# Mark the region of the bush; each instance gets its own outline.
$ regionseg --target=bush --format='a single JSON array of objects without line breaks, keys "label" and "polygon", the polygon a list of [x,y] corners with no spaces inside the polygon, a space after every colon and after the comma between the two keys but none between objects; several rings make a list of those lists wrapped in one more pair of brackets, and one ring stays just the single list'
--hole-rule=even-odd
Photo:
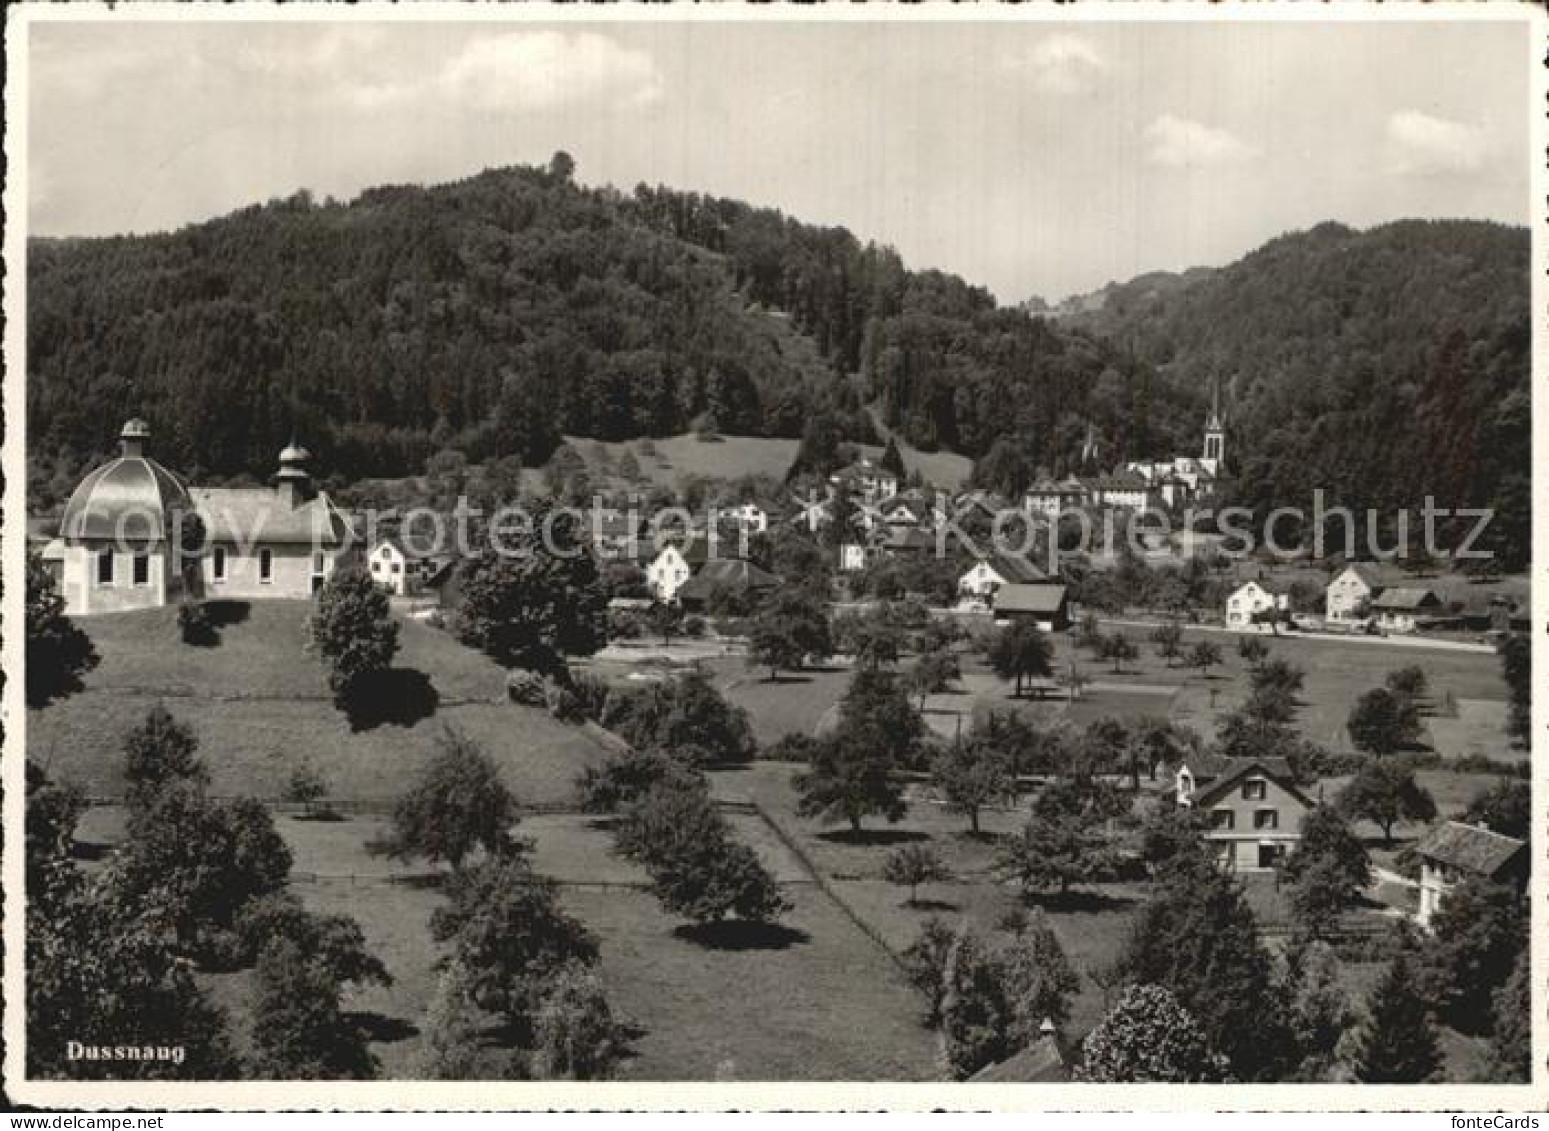
[{"label": "bush", "polygon": [[572,676],[570,686],[577,700],[579,710],[582,716],[593,721],[599,721],[603,715],[611,688],[606,680],[598,676],[583,672]]},{"label": "bush", "polygon": [[179,604],[178,621],[181,638],[184,643],[197,646],[207,646],[217,641],[212,621],[206,608],[202,603],[192,600],[185,600]]},{"label": "bush", "polygon": [[584,718],[579,697],[567,683],[552,679],[546,679],[543,684],[544,700],[548,710],[555,718],[565,722],[579,722]]},{"label": "bush", "polygon": [[507,681],[508,696],[514,704],[531,707],[545,707],[547,703],[546,684],[543,676],[535,672],[524,669],[515,669],[508,674]]},{"label": "bush", "polygon": [[690,637],[699,638],[706,634],[707,626],[705,619],[697,615],[692,615],[685,618],[681,627],[683,634]]},{"label": "bush", "polygon": [[797,731],[786,735],[764,748],[761,757],[766,760],[806,765],[810,760],[819,740],[809,735]]}]

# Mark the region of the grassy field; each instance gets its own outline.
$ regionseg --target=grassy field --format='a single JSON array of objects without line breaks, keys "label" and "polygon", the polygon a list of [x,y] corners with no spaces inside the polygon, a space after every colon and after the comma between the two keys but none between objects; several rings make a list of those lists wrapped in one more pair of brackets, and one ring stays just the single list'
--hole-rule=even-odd
[{"label": "grassy field", "polygon": [[115,795],[122,790],[121,749],[123,737],[158,702],[195,729],[217,793],[277,798],[294,766],[307,761],[323,774],[340,804],[371,808],[389,804],[427,755],[447,723],[465,731],[491,754],[522,801],[535,804],[567,801],[575,774],[603,751],[583,730],[557,722],[545,711],[504,704],[504,673],[498,666],[441,632],[413,621],[402,621],[396,671],[402,676],[401,719],[359,729],[330,700],[321,663],[304,651],[306,602],[254,602],[244,619],[223,627],[219,645],[200,649],[180,642],[172,609],[162,609],[85,619],[79,623],[95,642],[102,661],[85,679],[85,690],[27,715],[27,751],[57,777],[74,781],[94,795]]},{"label": "grassy field", "polygon": [[[611,474],[626,451],[633,452],[643,476],[655,483],[674,488],[687,476],[726,479],[760,474],[782,482],[795,457],[798,443],[795,439],[736,436],[725,436],[708,441],[690,433],[651,441],[655,456],[642,453],[642,441],[607,442],[568,436],[566,441],[582,455],[595,482]],[[923,453],[900,441],[900,450],[908,471],[918,468],[924,478],[939,489],[956,492],[966,480],[973,464],[967,457],[948,452]],[[879,459],[884,448],[874,445],[861,445],[861,453]]]}]

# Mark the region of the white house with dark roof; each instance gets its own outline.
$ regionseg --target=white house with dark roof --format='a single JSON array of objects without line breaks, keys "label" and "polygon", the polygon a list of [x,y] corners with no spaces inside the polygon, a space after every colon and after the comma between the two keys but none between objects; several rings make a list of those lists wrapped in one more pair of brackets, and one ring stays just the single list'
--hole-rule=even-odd
[{"label": "white house with dark roof", "polygon": [[1210,823],[1204,834],[1224,868],[1239,872],[1267,871],[1283,861],[1301,840],[1301,819],[1314,804],[1301,789],[1283,758],[1231,758],[1203,753],[1189,755],[1176,769],[1175,800],[1180,807],[1195,809],[1207,815]]},{"label": "white house with dark roof", "polygon": [[1486,828],[1455,821],[1447,821],[1433,828],[1414,846],[1421,863],[1419,898],[1416,919],[1421,926],[1428,927],[1447,896],[1458,884],[1470,879],[1482,879],[1519,886],[1527,882],[1528,856],[1524,842]]},{"label": "white house with dark roof", "polygon": [[1285,611],[1289,606],[1289,597],[1284,593],[1275,591],[1262,582],[1249,580],[1230,593],[1225,604],[1225,624],[1228,629],[1244,630],[1252,628],[1260,623],[1255,618],[1273,610]]},{"label": "white house with dark roof", "polygon": [[[304,598],[316,591],[354,544],[353,528],[324,493],[316,491],[306,468],[308,453],[292,444],[281,453],[275,488],[187,488],[180,478],[144,453],[152,432],[145,421],[133,418],[122,427],[120,456],[89,473],[72,494],[61,517],[56,555],[66,612],[76,616],[166,605],[191,592],[194,596],[248,598]],[[196,513],[205,531],[202,545],[189,545],[186,556],[177,554],[178,524]]]},{"label": "white house with dark roof", "polygon": [[1382,591],[1377,571],[1373,565],[1366,563],[1352,563],[1330,581],[1325,593],[1325,612],[1328,620],[1341,623],[1362,619],[1369,605]]},{"label": "white house with dark roof", "polygon": [[1010,584],[1031,584],[1046,581],[1048,576],[1022,556],[998,551],[980,555],[974,565],[960,576],[958,585],[959,597],[965,601],[988,604],[999,589]]}]

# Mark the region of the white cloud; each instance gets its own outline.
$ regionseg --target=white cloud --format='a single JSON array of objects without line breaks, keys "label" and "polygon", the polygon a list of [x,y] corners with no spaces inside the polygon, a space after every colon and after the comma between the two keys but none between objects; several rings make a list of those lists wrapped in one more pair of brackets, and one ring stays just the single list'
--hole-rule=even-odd
[{"label": "white cloud", "polygon": [[1421,176],[1474,173],[1484,167],[1488,154],[1488,145],[1484,131],[1478,127],[1412,110],[1392,114],[1387,123],[1386,134],[1390,166],[1397,174]]},{"label": "white cloud", "polygon": [[433,74],[417,79],[389,77],[379,81],[363,77],[349,84],[343,95],[357,108],[369,110],[432,101],[467,110],[491,113],[542,111],[583,102],[608,102],[631,107],[649,105],[663,97],[664,83],[656,64],[645,52],[624,47],[608,37],[592,32],[567,33],[546,30],[511,32],[469,42]]},{"label": "white cloud", "polygon": [[1226,130],[1169,114],[1163,114],[1148,125],[1143,133],[1147,143],[1146,160],[1152,164],[1169,168],[1191,168],[1227,165],[1249,160],[1258,155],[1259,150]]},{"label": "white cloud", "polygon": [[1087,39],[1071,34],[1055,34],[1039,41],[1030,51],[1020,52],[1007,63],[1011,69],[1030,73],[1039,89],[1047,94],[1066,96],[1084,93],[1092,89],[1108,68],[1108,63]]}]

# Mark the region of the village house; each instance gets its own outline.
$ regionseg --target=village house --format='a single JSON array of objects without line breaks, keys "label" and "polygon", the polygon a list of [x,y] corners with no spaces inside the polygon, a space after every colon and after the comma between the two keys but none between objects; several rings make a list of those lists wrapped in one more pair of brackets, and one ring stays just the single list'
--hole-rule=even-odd
[{"label": "village house", "polygon": [[1284,758],[1236,759],[1207,754],[1194,754],[1185,759],[1175,773],[1175,801],[1182,808],[1192,808],[1208,815],[1210,823],[1204,834],[1224,868],[1238,872],[1268,871],[1284,860],[1300,840],[1301,818],[1314,804],[1297,785]]},{"label": "village house", "polygon": [[[316,490],[306,467],[311,455],[293,443],[281,452],[274,488],[187,488],[177,476],[144,453],[152,432],[145,420],[131,419],[120,432],[121,455],[88,473],[72,494],[62,513],[57,540],[48,547],[47,557],[58,576],[67,614],[84,615],[166,605],[187,595],[241,598],[304,598],[317,591],[340,562],[356,550],[353,527],[326,494]],[[190,546],[186,562],[175,551],[179,522],[196,513],[204,531],[203,546]]]},{"label": "village house", "polygon": [[410,575],[411,560],[400,540],[396,538],[383,538],[367,554],[367,567],[372,580],[380,587],[398,596],[408,596],[412,586]]},{"label": "village house", "polygon": [[737,505],[717,508],[714,513],[717,522],[730,523],[751,534],[762,534],[767,532],[770,522],[770,517],[767,511],[755,502],[748,501]]},{"label": "village house", "polygon": [[1325,593],[1325,615],[1330,622],[1344,623],[1364,619],[1371,601],[1382,592],[1376,569],[1373,565],[1365,563],[1353,563],[1340,572],[1329,584]]},{"label": "village house", "polygon": [[1423,627],[1427,619],[1440,615],[1444,610],[1443,602],[1433,590],[1421,587],[1396,587],[1383,590],[1370,604],[1377,628],[1384,633],[1412,633]]},{"label": "village house", "polygon": [[722,558],[705,562],[690,579],[678,588],[676,598],[687,612],[705,612],[716,591],[722,591],[740,598],[750,607],[769,591],[778,585],[778,579],[757,565],[744,559]]},{"label": "village house", "polygon": [[1289,606],[1289,599],[1287,594],[1273,590],[1265,583],[1250,580],[1231,592],[1225,603],[1225,624],[1228,629],[1244,630],[1252,628],[1261,623],[1257,618],[1272,611],[1286,611]]},{"label": "village house", "polygon": [[1092,500],[1097,506],[1115,509],[1144,510],[1161,504],[1162,498],[1160,492],[1155,490],[1147,478],[1135,472],[1127,471],[1097,478],[1092,485]]},{"label": "village house", "polygon": [[899,480],[896,474],[882,467],[869,458],[862,458],[833,474],[829,479],[833,485],[864,502],[875,503],[895,495],[899,488]]},{"label": "village house", "polygon": [[839,546],[839,569],[843,572],[857,572],[865,570],[875,555],[872,549],[867,543],[859,541],[848,541]]},{"label": "village house", "polygon": [[679,591],[710,557],[708,541],[705,537],[693,537],[682,543],[670,543],[662,547],[645,568],[647,586],[658,601],[669,602],[676,600]]},{"label": "village house", "polygon": [[1047,575],[1023,556],[1007,553],[993,552],[980,555],[974,565],[959,578],[958,589],[961,600],[988,606],[998,590],[1009,584],[1029,584],[1047,581]]},{"label": "village house", "polygon": [[1040,582],[1036,583],[1011,583],[1003,585],[995,592],[992,602],[992,610],[997,620],[1018,621],[1030,621],[1044,632],[1064,631],[1070,624],[1068,593],[1067,587],[1063,584]]},{"label": "village house", "polygon": [[1414,846],[1421,863],[1417,923],[1427,928],[1449,893],[1460,883],[1470,879],[1482,879],[1522,887],[1527,881],[1529,860],[1525,842],[1485,828],[1454,821],[1448,821],[1433,828]]},{"label": "village house", "polygon": [[1057,518],[1063,512],[1075,510],[1086,504],[1090,495],[1090,488],[1087,483],[1075,477],[1068,477],[1062,480],[1040,479],[1030,486],[1024,494],[1023,509],[1030,514],[1040,514],[1050,519]]}]

